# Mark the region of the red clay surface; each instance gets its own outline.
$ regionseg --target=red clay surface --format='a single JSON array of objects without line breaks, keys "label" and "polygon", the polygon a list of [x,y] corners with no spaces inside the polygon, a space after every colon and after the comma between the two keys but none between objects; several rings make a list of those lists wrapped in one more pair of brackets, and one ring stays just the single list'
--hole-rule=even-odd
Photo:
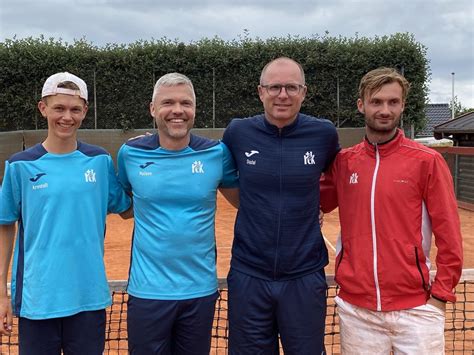
[{"label": "red clay surface", "polygon": [[[109,215],[107,221],[107,233],[105,243],[105,259],[109,280],[125,280],[128,274],[130,255],[131,236],[133,228],[133,220],[124,221],[117,215]],[[218,277],[226,277],[229,267],[234,222],[236,210],[219,195],[216,219],[216,233],[218,253]],[[464,268],[474,268],[474,212],[459,209],[464,241]],[[339,230],[337,210],[325,216],[323,232],[327,240],[330,262],[326,270],[327,274],[332,274],[334,270],[335,253],[333,249]],[[468,353],[472,348],[472,342],[469,343],[472,336],[472,331],[453,333],[453,323],[447,322],[450,337],[455,336],[456,342],[455,349],[467,349],[463,351],[454,351],[454,354]],[[3,336],[0,343],[0,353],[16,354],[18,349],[14,346],[10,348],[8,344],[17,342],[16,331],[15,327],[15,335],[9,340]],[[338,336],[336,333],[334,341],[329,334],[326,338],[326,344],[336,344],[329,353],[339,354]],[[221,348],[212,350],[212,354],[226,354],[227,352],[224,348],[225,338],[221,337],[216,340]],[[126,333],[122,327],[120,347],[126,348]],[[113,354],[127,354],[126,350],[116,351],[112,350],[106,353]],[[434,262],[434,250],[433,250],[431,258]],[[225,314],[219,315],[225,319]],[[334,325],[336,332],[338,326]],[[225,322],[221,330],[225,328]],[[112,346],[118,345],[114,342]],[[217,345],[213,343],[214,348]]]},{"label": "red clay surface", "polygon": [[[127,279],[129,266],[131,237],[133,228],[133,219],[125,221],[121,219],[118,215],[109,215],[107,221],[107,233],[105,241],[105,259],[107,270],[109,280],[123,280]],[[234,222],[236,213],[235,209],[219,194],[217,202],[216,227],[216,236],[218,253],[217,268],[219,277],[226,277],[229,268],[230,256],[232,243]],[[463,209],[459,209],[464,245],[464,268],[474,268],[474,212]],[[326,274],[333,274],[335,255],[334,249],[339,231],[339,222],[337,210],[324,216],[323,233],[327,240],[327,246],[329,251],[330,263],[326,269]],[[433,242],[431,259],[434,265],[436,249]]]}]

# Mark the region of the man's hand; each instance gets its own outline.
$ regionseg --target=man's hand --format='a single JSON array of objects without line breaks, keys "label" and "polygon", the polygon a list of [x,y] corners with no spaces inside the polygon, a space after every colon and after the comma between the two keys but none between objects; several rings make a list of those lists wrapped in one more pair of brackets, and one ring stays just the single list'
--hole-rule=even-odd
[{"label": "man's hand", "polygon": [[145,131],[145,134],[140,135],[129,138],[127,141],[129,141],[133,140],[147,136],[149,136],[153,134],[147,131],[146,133]]},{"label": "man's hand", "polygon": [[430,297],[427,302],[427,304],[430,304],[438,308],[444,312],[446,312],[446,303],[436,299],[432,297]]},{"label": "man's hand", "polygon": [[12,224],[1,224],[0,227],[0,324],[0,335],[8,335],[11,333],[13,321],[11,304],[7,292],[7,277],[12,254],[16,228],[15,222]]},{"label": "man's hand", "polygon": [[134,214],[133,203],[132,203],[129,208],[125,211],[120,213],[119,214],[121,218],[127,220],[125,219],[130,219],[134,217]]},{"label": "man's hand", "polygon": [[0,334],[5,335],[10,335],[12,331],[13,320],[11,304],[9,298],[6,296],[0,296],[0,316],[2,321],[0,327]]},{"label": "man's hand", "polygon": [[320,208],[319,216],[319,220],[320,228],[324,227],[323,226],[324,218],[324,214],[322,210]]}]

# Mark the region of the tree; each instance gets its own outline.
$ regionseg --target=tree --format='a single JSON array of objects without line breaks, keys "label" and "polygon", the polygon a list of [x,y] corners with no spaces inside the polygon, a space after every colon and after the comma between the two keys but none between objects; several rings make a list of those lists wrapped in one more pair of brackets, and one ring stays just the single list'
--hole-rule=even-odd
[{"label": "tree", "polygon": [[166,38],[136,41],[130,44],[108,44],[101,48],[81,39],[71,44],[52,38],[5,39],[0,45],[0,131],[38,129],[47,127],[36,107],[44,80],[50,75],[60,71],[70,71],[85,80],[89,88],[89,109],[83,128],[94,128],[94,113],[97,112],[97,128],[128,130],[153,127],[149,106],[154,83],[162,75],[169,72],[180,72],[188,76],[193,82],[197,98],[196,128],[226,127],[232,117],[245,117],[263,112],[257,93],[257,87],[261,70],[268,61],[280,56],[288,56],[298,61],[304,67],[308,91],[302,109],[303,113],[328,119],[345,127],[360,127],[364,125],[363,117],[356,110],[358,84],[363,74],[381,66],[397,68],[412,85],[403,120],[417,129],[423,126],[430,74],[426,47],[416,41],[412,34],[403,33],[371,38],[356,36],[352,38],[314,35],[310,37],[289,36],[264,40],[258,38],[252,39],[246,29],[242,37],[229,41],[218,38],[204,39],[186,44]]},{"label": "tree", "polygon": [[464,107],[460,101],[459,100],[457,96],[454,97],[454,102],[451,102],[450,101],[449,106],[451,111],[453,107],[453,103],[454,103],[454,117],[457,117],[471,111],[474,111],[474,108],[470,108]]}]

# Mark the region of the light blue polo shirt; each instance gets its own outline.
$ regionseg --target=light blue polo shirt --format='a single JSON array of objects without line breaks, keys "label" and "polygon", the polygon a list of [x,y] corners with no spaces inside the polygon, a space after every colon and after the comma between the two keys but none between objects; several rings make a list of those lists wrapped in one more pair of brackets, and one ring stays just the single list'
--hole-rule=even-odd
[{"label": "light blue polo shirt", "polygon": [[118,213],[130,208],[130,199],[118,182],[110,155],[99,147],[78,142],[77,150],[67,154],[49,154],[40,143],[29,149],[14,155],[6,162],[2,191],[0,215],[0,224],[11,224],[18,221],[18,231],[15,245],[11,287],[13,311],[18,316],[33,319],[43,319],[68,316],[84,311],[104,309],[111,304],[111,300],[103,260],[106,216],[108,212]]},{"label": "light blue polo shirt", "polygon": [[215,228],[216,196],[218,187],[237,187],[238,179],[232,156],[225,145],[220,142],[192,135],[189,146],[179,151],[169,151],[160,146],[157,134],[126,142],[120,149],[118,155],[119,179],[126,189],[133,192],[135,226],[134,230],[131,265],[129,278],[128,293],[134,296],[147,299],[174,300],[188,299],[210,295],[217,291]]}]

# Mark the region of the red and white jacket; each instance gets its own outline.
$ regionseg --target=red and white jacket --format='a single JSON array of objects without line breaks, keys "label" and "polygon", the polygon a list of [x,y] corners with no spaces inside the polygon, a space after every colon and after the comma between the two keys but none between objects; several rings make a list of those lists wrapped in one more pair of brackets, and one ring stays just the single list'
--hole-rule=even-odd
[{"label": "red and white jacket", "polygon": [[[336,271],[336,282],[340,285],[339,297],[356,306],[379,311],[388,311],[412,308],[426,303],[431,294],[441,300],[455,302],[454,288],[458,282],[462,271],[462,236],[451,174],[443,157],[435,151],[406,138],[400,129],[390,142],[382,144],[372,144],[366,141],[340,152],[321,183],[321,205],[324,212],[328,212],[338,205],[341,227],[341,234],[337,244]],[[430,282],[429,272],[431,265],[429,257],[433,232],[438,250],[436,258],[437,273],[434,282]]]}]

